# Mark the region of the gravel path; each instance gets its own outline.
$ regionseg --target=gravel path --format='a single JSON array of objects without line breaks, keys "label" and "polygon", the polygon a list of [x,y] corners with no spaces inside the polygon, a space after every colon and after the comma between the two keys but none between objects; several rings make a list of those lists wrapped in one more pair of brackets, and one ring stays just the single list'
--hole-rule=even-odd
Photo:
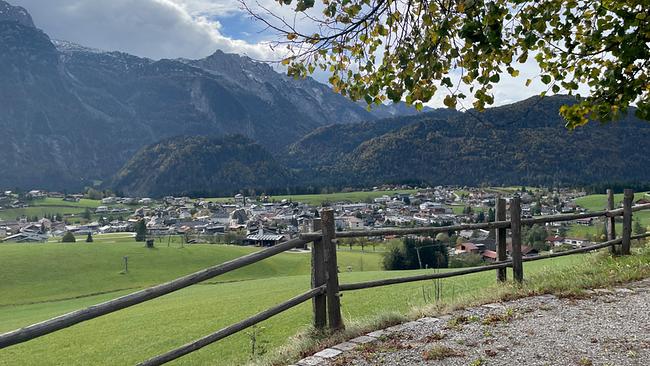
[{"label": "gravel path", "polygon": [[633,365],[650,365],[650,278],[611,290],[599,289],[589,292],[589,297],[582,299],[560,299],[551,295],[532,297],[509,302],[490,304],[457,312],[438,318],[425,318],[369,334],[320,352],[297,363],[299,365],[465,365],[576,365],[581,366],[604,365],[620,366]]}]

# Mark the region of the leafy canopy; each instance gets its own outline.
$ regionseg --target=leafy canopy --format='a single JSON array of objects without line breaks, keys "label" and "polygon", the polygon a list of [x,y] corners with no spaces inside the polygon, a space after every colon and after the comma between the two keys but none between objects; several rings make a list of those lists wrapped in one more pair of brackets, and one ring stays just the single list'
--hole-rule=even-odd
[{"label": "leafy canopy", "polygon": [[560,112],[570,128],[586,124],[590,120],[613,121],[631,105],[637,105],[636,116],[650,121],[650,49],[650,7],[647,0],[556,0],[534,1],[510,0],[327,0],[275,0],[282,5],[293,5],[296,12],[302,12],[316,24],[317,33],[301,32],[295,25],[272,13],[267,17],[250,13],[284,36],[280,42],[288,47],[290,56],[283,60],[291,76],[304,77],[319,68],[331,74],[330,81],[335,90],[355,100],[363,99],[369,104],[403,100],[419,109],[437,93],[445,93],[444,104],[453,109],[466,97],[458,87],[464,84],[473,95],[475,108],[481,110],[494,101],[492,90],[505,72],[516,78],[519,65],[533,57],[540,68],[540,79],[554,94],[563,91],[576,95],[581,84],[589,88],[589,96],[579,98],[578,104],[563,106]]}]

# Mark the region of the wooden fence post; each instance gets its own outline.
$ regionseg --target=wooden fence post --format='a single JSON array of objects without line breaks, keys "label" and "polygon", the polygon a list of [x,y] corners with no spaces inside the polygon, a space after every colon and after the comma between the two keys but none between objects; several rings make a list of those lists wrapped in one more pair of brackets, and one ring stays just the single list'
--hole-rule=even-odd
[{"label": "wooden fence post", "polygon": [[[317,239],[312,243],[311,254],[311,282],[312,288],[320,287],[326,283],[326,267],[323,240],[321,239]],[[323,330],[326,325],[327,310],[326,303],[326,294],[319,294],[313,298],[312,302],[313,306],[314,319],[313,320],[314,327],[318,330]],[[313,222],[313,231],[316,232],[321,230],[321,218],[316,218]]]},{"label": "wooden fence post", "polygon": [[520,197],[513,197],[510,201],[511,238],[512,243],[511,248],[511,253],[513,273],[514,280],[519,283],[523,282],[523,266],[521,246],[522,239],[521,232],[521,201]]},{"label": "wooden fence post", "polygon": [[634,197],[634,191],[630,189],[625,189],[624,191],[623,210],[624,208],[623,217],[623,229],[621,249],[621,255],[629,255],[630,253],[631,240],[632,226],[632,205]]},{"label": "wooden fence post", "polygon": [[331,330],[339,330],[344,328],[341,314],[339,285],[336,246],[333,240],[336,234],[335,229],[334,211],[331,209],[324,209],[321,211],[322,225],[322,231],[323,235],[322,239],[325,257],[327,291],[326,291],[328,315],[329,326]]},{"label": "wooden fence post", "polygon": [[[507,228],[497,228],[496,231],[496,241],[497,257],[497,261],[505,261],[507,258],[507,249],[506,242]],[[506,202],[504,198],[497,198],[495,208],[495,221],[506,221]],[[497,281],[502,282],[506,281],[507,275],[507,268],[501,268],[497,270]]]},{"label": "wooden fence post", "polygon": [[[616,219],[613,215],[612,217],[606,217],[607,242],[613,240],[616,238],[616,232],[615,225]],[[614,210],[615,208],[614,193],[612,189],[607,189],[607,210]],[[617,245],[611,245],[610,250],[611,254],[618,254]]]}]

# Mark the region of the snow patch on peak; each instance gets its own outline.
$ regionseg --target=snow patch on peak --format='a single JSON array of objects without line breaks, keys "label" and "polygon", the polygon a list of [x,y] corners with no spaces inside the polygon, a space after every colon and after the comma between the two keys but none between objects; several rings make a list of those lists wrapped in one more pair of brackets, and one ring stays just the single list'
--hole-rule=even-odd
[{"label": "snow patch on peak", "polygon": [[71,42],[63,40],[59,40],[53,39],[52,42],[57,49],[61,52],[79,52],[98,53],[96,54],[103,53],[107,53],[107,51],[102,50],[88,47],[84,46]]}]

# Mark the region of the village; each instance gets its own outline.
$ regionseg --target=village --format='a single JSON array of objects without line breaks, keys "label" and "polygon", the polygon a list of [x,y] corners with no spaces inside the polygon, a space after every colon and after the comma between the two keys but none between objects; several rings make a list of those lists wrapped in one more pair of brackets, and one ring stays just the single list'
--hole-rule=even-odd
[{"label": "village", "polygon": [[[501,195],[507,200],[516,195],[521,198],[523,217],[586,211],[575,203],[575,199],[586,195],[583,191],[572,189],[511,188],[506,190],[489,188],[451,187],[415,188],[401,186],[370,190],[367,198],[360,202],[345,200],[335,202],[323,201],[320,205],[304,203],[291,198],[278,200],[266,195],[251,197],[239,194],[227,199],[195,199],[187,197],[166,197],[159,199],[109,196],[96,201],[79,214],[47,214],[42,217],[24,215],[13,220],[0,220],[0,243],[26,243],[35,242],[60,241],[64,234],[70,233],[80,240],[97,235],[112,233],[135,233],[138,222],[144,224],[147,239],[160,241],[177,236],[186,244],[213,243],[267,247],[312,231],[320,206],[329,206],[335,210],[336,231],[367,230],[394,227],[442,226],[493,221],[495,199]],[[544,227],[528,228],[524,234],[523,255],[535,256],[541,252],[556,251],[585,246],[599,240],[599,235],[567,236],[572,226],[590,227],[597,224],[596,219],[588,218],[566,223],[554,223]],[[466,230],[455,233],[444,239],[451,256],[471,254],[485,262],[496,261],[494,233],[486,230]],[[10,191],[0,192],[0,212],[36,206],[45,199],[55,208],[57,201],[73,206],[83,200],[89,201],[84,194],[65,194],[35,190],[19,195]],[[395,238],[387,237],[368,238],[375,245]],[[342,243],[338,245],[360,245],[363,251],[367,243]]]}]

